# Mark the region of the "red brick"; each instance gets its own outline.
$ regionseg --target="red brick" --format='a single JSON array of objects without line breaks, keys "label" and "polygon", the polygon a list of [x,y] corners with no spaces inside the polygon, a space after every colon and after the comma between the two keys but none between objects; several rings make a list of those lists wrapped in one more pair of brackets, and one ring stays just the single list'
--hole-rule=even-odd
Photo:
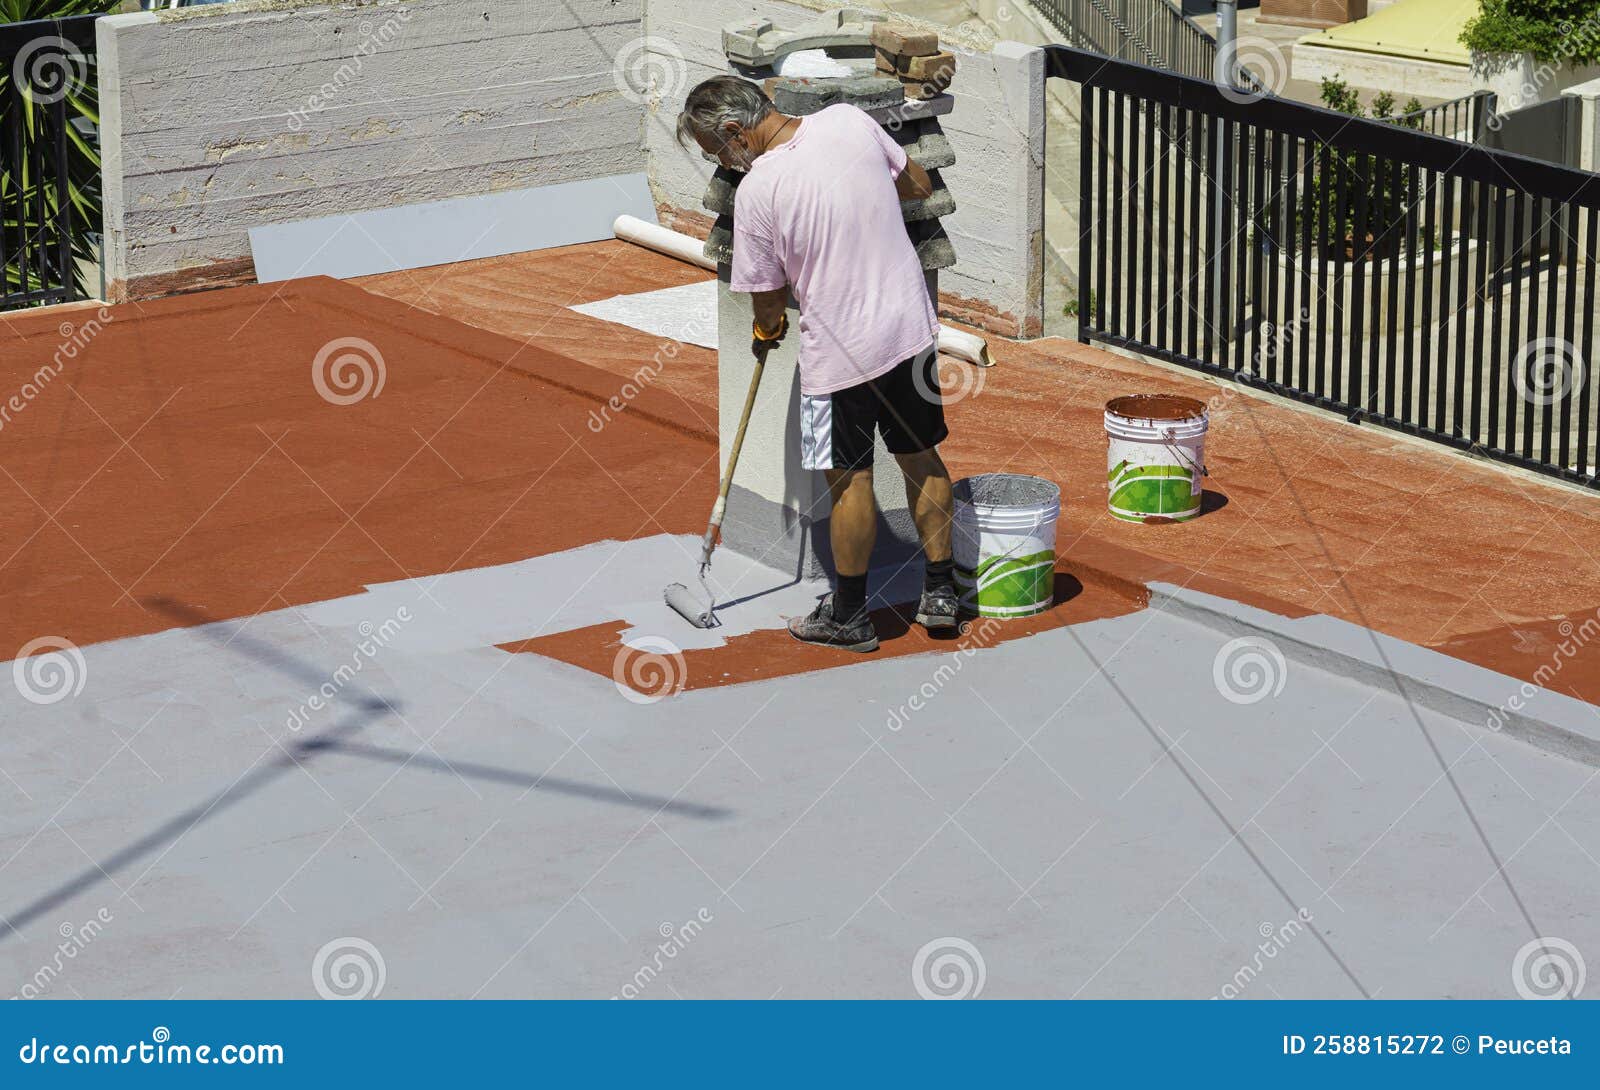
[{"label": "red brick", "polygon": [[907,57],[905,67],[900,70],[900,74],[913,79],[936,82],[943,80],[946,85],[952,80],[955,70],[955,58],[951,52],[946,51],[927,56]]},{"label": "red brick", "polygon": [[931,55],[939,52],[937,31],[916,29],[909,26],[884,23],[874,24],[871,34],[871,43],[876,47],[890,54],[898,54],[906,57]]}]

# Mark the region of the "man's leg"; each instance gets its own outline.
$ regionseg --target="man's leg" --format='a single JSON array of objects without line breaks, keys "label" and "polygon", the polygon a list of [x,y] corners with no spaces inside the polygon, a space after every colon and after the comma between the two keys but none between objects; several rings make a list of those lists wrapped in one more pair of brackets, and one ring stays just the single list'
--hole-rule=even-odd
[{"label": "man's leg", "polygon": [[841,578],[858,578],[864,582],[876,536],[877,512],[873,489],[873,472],[870,467],[865,469],[824,470],[831,496],[830,539],[836,573]]},{"label": "man's leg", "polygon": [[801,409],[802,467],[823,470],[830,492],[830,538],[836,575],[835,590],[808,617],[791,619],[787,628],[794,637],[806,642],[856,651],[873,651],[879,644],[865,607],[868,565],[875,540],[878,515],[874,498],[872,470],[874,413],[861,388],[849,388],[825,396],[803,396]]},{"label": "man's leg", "polygon": [[915,453],[894,455],[904,476],[908,503],[927,561],[932,564],[951,560],[951,527],[953,515],[953,501],[950,475],[936,447]]},{"label": "man's leg", "polygon": [[958,627],[959,600],[954,581],[951,544],[953,501],[951,479],[936,446],[949,435],[944,419],[935,352],[931,350],[909,360],[879,381],[884,403],[880,419],[887,448],[895,457],[905,477],[907,501],[923,548],[926,565],[924,587],[915,619],[930,630],[949,632]]}]

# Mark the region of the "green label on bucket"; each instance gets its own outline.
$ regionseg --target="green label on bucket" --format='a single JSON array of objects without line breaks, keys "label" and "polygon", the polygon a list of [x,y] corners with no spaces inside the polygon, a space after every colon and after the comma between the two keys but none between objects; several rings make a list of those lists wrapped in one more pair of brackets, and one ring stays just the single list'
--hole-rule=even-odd
[{"label": "green label on bucket", "polygon": [[975,572],[958,566],[955,572],[964,603],[983,616],[1001,617],[1020,616],[1041,612],[1053,601],[1055,553],[1052,549],[1025,556],[993,556],[981,562]]},{"label": "green label on bucket", "polygon": [[1123,460],[1109,472],[1111,513],[1120,518],[1141,521],[1149,515],[1178,519],[1191,517],[1199,511],[1198,497],[1195,492],[1193,472],[1186,467],[1171,465],[1135,465]]}]

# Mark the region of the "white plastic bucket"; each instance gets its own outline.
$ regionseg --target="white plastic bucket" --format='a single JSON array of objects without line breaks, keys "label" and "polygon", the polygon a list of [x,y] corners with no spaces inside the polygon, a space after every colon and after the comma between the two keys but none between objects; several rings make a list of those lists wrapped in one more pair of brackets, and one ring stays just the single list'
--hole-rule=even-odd
[{"label": "white plastic bucket", "polygon": [[952,545],[956,581],[965,608],[984,617],[1010,618],[1033,615],[1053,605],[1056,525],[1060,511],[1060,489],[1052,482],[1028,475],[995,473],[959,480],[954,486]]},{"label": "white plastic bucket", "polygon": [[1130,522],[1157,523],[1185,521],[1200,514],[1205,470],[1204,447],[1209,417],[1203,401],[1172,395],[1141,394],[1114,398],[1106,404],[1105,426],[1108,437],[1108,509],[1114,517]]}]

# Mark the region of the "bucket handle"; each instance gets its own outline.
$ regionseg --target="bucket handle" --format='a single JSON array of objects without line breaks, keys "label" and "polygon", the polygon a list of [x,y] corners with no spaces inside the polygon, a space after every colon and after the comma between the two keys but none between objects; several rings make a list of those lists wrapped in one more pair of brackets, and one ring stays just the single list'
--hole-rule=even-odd
[{"label": "bucket handle", "polygon": [[1189,466],[1203,477],[1209,476],[1209,471],[1204,465],[1196,462],[1186,454],[1183,447],[1177,442],[1174,429],[1164,428],[1161,433],[1167,441],[1169,448],[1178,456],[1181,461],[1187,462]]}]

